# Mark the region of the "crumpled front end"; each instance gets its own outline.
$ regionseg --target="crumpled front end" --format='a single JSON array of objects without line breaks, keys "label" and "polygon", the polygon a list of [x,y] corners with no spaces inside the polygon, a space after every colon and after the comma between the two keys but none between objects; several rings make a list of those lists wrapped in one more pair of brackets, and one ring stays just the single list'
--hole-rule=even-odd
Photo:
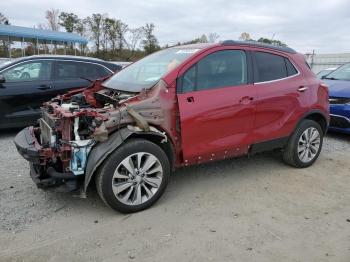
[{"label": "crumpled front end", "polygon": [[[59,187],[62,191],[74,191],[84,184],[84,191],[93,173],[102,161],[91,156],[89,166],[91,171],[85,180],[86,170],[91,152],[98,144],[116,143],[108,139],[114,139],[113,134],[117,133],[122,129],[129,129],[128,134],[135,132],[157,132],[166,138],[155,126],[167,131],[174,130],[173,126],[175,122],[174,103],[164,82],[160,81],[154,88],[147,93],[131,94],[103,88],[100,82],[96,82],[90,87],[84,90],[74,91],[45,103],[42,109],[42,116],[38,121],[38,126],[25,128],[16,135],[15,142],[18,151],[30,164],[30,175],[39,188]],[[105,154],[99,154],[101,159]]]},{"label": "crumpled front end", "polygon": [[92,126],[97,127],[93,130],[99,129],[95,123],[97,120],[94,115],[87,113],[80,115],[74,113],[61,111],[62,115],[58,118],[57,114],[59,109],[55,109],[50,113],[51,106],[43,108],[42,118],[39,118],[39,127],[28,127],[19,132],[15,138],[15,144],[18,151],[26,160],[30,162],[30,173],[33,180],[40,188],[56,187],[60,186],[65,191],[74,191],[78,189],[79,183],[84,172],[89,152],[96,142],[91,136],[94,132],[89,131],[89,127],[85,130],[86,121]]}]

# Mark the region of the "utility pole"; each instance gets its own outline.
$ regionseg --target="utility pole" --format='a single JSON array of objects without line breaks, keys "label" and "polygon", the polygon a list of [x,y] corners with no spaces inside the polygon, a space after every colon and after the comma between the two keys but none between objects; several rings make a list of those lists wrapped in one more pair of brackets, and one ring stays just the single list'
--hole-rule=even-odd
[{"label": "utility pole", "polygon": [[312,69],[313,69],[314,63],[315,50],[313,48],[313,51],[311,57],[311,66],[310,64],[311,68]]}]

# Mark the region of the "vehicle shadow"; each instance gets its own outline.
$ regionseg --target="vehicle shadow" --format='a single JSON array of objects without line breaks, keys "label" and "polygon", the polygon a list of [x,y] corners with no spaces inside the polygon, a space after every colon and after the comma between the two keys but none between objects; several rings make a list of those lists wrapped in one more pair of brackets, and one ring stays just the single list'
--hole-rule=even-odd
[{"label": "vehicle shadow", "polygon": [[330,138],[344,141],[349,142],[350,142],[350,135],[348,134],[332,131],[328,131],[326,135],[326,137]]},{"label": "vehicle shadow", "polygon": [[250,156],[245,156],[220,160],[213,162],[181,168],[175,171],[171,179],[171,184],[178,184],[175,186],[186,186],[189,180],[202,180],[208,179],[210,180],[218,178],[223,178],[234,181],[251,176],[255,176],[259,173],[264,172],[261,170],[257,170],[257,166],[264,170],[268,166],[274,166],[275,169],[282,169],[286,167],[282,160],[282,156],[280,151],[276,150],[257,154]]},{"label": "vehicle shadow", "polygon": [[[256,172],[256,167],[260,166],[265,169],[269,166],[275,166],[276,169],[282,169],[286,167],[282,162],[280,152],[268,152],[263,154],[259,154],[251,157],[243,157],[230,159],[204,164],[182,168],[179,169],[172,174],[169,185],[165,193],[154,206],[154,208],[161,209],[165,209],[173,204],[180,203],[184,196],[195,197],[191,194],[201,194],[204,192],[200,185],[208,186],[211,183],[222,184],[220,183],[238,184],[242,182],[242,179],[246,180],[260,175],[261,172]],[[83,213],[87,216],[95,217],[96,215],[110,217],[123,217],[126,215],[115,211],[105,205],[97,193],[94,180],[88,188],[86,199],[79,198],[72,193],[60,193],[49,191],[45,191],[45,203],[40,203],[51,211],[47,212],[51,215],[56,213],[58,209],[62,206],[64,210],[58,212],[67,213],[69,209],[70,215],[75,215]],[[197,190],[191,191],[193,185],[196,185]],[[274,174],[265,173],[266,177]]]},{"label": "vehicle shadow", "polygon": [[[213,185],[218,191],[221,186],[230,185],[239,187],[264,178],[268,181],[271,177],[297,172],[294,168],[288,166],[283,163],[280,150],[258,154],[253,156],[233,158],[204,164],[181,168],[175,171],[171,176],[169,186],[164,195],[154,207],[162,209],[182,201],[187,197],[194,198],[198,195],[203,194]],[[72,194],[38,190],[26,174],[28,170],[23,171],[23,176],[25,176],[26,186],[21,187],[13,200],[13,193],[10,193],[16,189],[5,188],[2,197],[10,199],[16,202],[11,209],[16,216],[18,221],[28,214],[28,213],[18,214],[18,206],[23,206],[23,209],[35,218],[39,220],[43,217],[60,215],[69,216],[77,215],[82,213],[92,218],[97,216],[118,217],[123,217],[124,215],[114,211],[105,205],[97,194],[93,180],[88,190],[86,199],[76,197]],[[330,142],[336,141],[348,144],[350,141],[350,135],[335,133],[327,133]],[[20,129],[0,130],[0,138],[9,139],[13,138]],[[32,202],[36,204],[29,210],[24,206],[30,206]],[[25,178],[16,178],[22,180]]]},{"label": "vehicle shadow", "polygon": [[23,129],[21,128],[12,128],[10,129],[0,129],[0,139],[4,138],[4,139],[13,137],[14,140],[14,138],[19,131]]}]

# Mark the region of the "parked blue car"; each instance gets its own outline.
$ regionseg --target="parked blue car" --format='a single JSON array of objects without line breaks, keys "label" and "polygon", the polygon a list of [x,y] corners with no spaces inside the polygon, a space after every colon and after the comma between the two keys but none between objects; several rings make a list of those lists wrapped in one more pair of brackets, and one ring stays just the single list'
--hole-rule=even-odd
[{"label": "parked blue car", "polygon": [[326,76],[323,79],[329,87],[329,92],[330,110],[331,118],[329,130],[350,134],[350,63],[347,63]]}]

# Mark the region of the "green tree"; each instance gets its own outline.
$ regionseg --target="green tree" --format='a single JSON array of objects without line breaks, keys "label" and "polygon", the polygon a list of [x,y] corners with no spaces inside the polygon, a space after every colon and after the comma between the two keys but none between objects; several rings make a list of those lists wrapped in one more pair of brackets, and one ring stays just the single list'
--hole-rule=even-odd
[{"label": "green tree", "polygon": [[146,54],[150,54],[160,49],[157,38],[155,37],[154,32],[155,27],[153,23],[146,23],[146,25],[142,27],[144,34],[144,40],[142,40],[142,45],[146,53]]},{"label": "green tree", "polygon": [[118,24],[116,19],[108,18],[106,18],[104,22],[104,28],[106,36],[107,42],[109,42],[111,47],[111,51],[114,52],[115,50],[116,45],[117,37]]},{"label": "green tree", "polygon": [[102,22],[102,32],[101,45],[104,52],[104,53],[107,52],[109,42],[113,41],[115,38],[115,36],[113,36],[113,28],[115,23],[114,19],[113,19],[106,17],[105,17]]},{"label": "green tree", "polygon": [[128,37],[129,42],[128,44],[130,50],[131,48],[131,55],[132,57],[134,53],[142,38],[143,34],[143,29],[144,28],[141,27],[137,28],[129,29],[128,32],[129,32]]},{"label": "green tree", "polygon": [[128,30],[128,25],[124,23],[120,20],[116,20],[116,25],[117,41],[118,51],[120,55],[124,47],[124,43],[126,43],[125,35]]},{"label": "green tree", "polygon": [[75,28],[75,32],[82,36],[85,36],[87,32],[88,23],[86,18],[84,19],[79,19],[78,23],[77,23]]},{"label": "green tree", "polygon": [[263,38],[260,38],[256,41],[263,43],[274,45],[278,46],[282,46],[286,47],[287,45],[279,40],[277,40],[265,38],[261,37]]},{"label": "green tree", "polygon": [[95,46],[96,50],[96,53],[99,54],[100,50],[102,34],[103,34],[103,22],[106,16],[106,15],[97,13],[99,14],[92,14],[92,16],[86,18],[86,23],[87,23],[90,34],[90,37],[92,41],[94,41]]},{"label": "green tree", "polygon": [[61,12],[59,16],[59,25],[60,25],[65,28],[66,31],[68,32],[72,32],[76,31],[77,27],[79,26],[80,20],[76,14],[72,13]]},{"label": "green tree", "polygon": [[191,44],[202,43],[208,43],[208,39],[206,35],[204,33],[203,35],[192,40],[181,43],[178,43],[178,45],[182,45],[180,44],[185,45]]},{"label": "green tree", "polygon": [[128,26],[120,20],[113,18],[111,18],[105,17],[103,21],[102,32],[102,40],[101,44],[103,48],[104,53],[106,53],[109,46],[113,55],[117,49],[120,57],[121,57],[121,54],[124,47],[124,43],[126,43],[125,36],[126,33],[128,29]]},{"label": "green tree", "polygon": [[263,37],[262,37],[257,40],[252,39],[249,33],[245,32],[244,32],[240,35],[239,40],[247,41],[258,42],[273,45],[279,46],[283,46],[286,47],[287,45],[279,40],[271,39]]}]

